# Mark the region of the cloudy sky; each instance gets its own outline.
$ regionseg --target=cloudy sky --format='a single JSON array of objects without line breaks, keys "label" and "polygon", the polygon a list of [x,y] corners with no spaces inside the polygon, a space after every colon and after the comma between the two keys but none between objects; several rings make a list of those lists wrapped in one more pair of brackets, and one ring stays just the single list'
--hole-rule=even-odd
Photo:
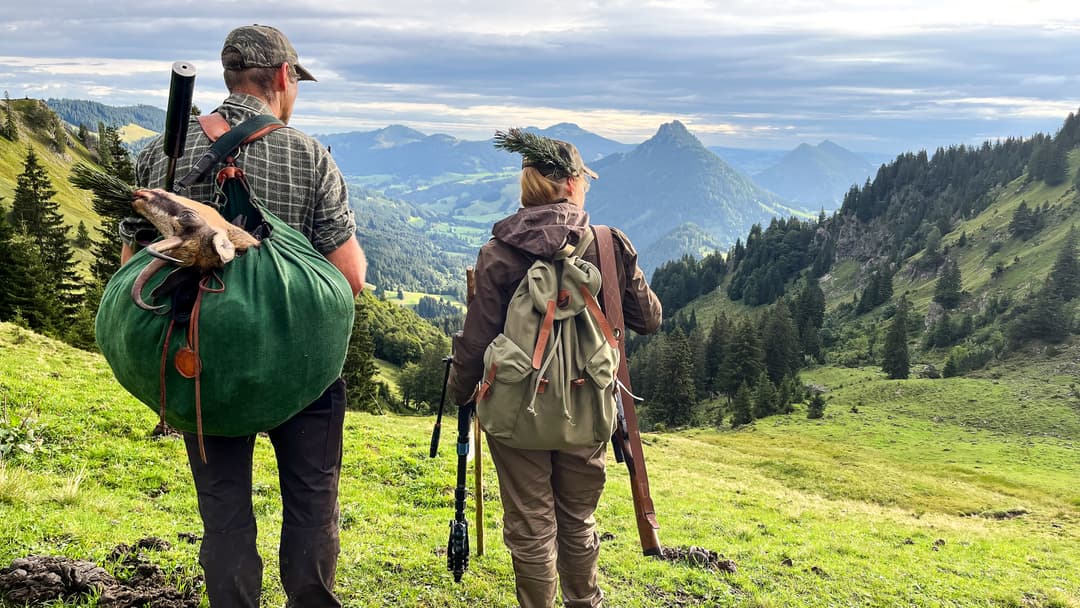
[{"label": "cloudy sky", "polygon": [[858,151],[886,153],[1056,130],[1065,116],[1080,107],[1080,14],[1073,3],[1055,0],[895,1],[882,8],[869,1],[665,0],[611,1],[403,0],[372,2],[349,0],[232,1],[150,0],[46,0],[6,3],[0,29],[0,87],[15,97],[90,99],[112,105],[149,104],[165,107],[171,62],[189,60],[199,69],[195,102],[206,112],[224,97],[219,60],[221,41],[232,27],[258,21],[284,30],[319,83],[303,83],[292,124],[314,133],[369,130],[396,123],[471,139],[487,138],[498,127],[574,122],[593,132],[625,142],[642,142],[662,123],[679,118],[708,145],[783,149],[828,138]]}]

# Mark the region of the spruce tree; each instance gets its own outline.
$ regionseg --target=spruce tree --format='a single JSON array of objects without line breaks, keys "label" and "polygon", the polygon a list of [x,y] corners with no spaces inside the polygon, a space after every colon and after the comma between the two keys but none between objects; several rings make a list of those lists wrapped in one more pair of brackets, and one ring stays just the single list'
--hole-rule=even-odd
[{"label": "spruce tree", "polygon": [[1066,302],[1070,302],[1080,294],[1080,261],[1077,256],[1077,231],[1074,225],[1070,230],[1050,272],[1047,288],[1055,292]]},{"label": "spruce tree", "polygon": [[32,148],[28,148],[23,174],[18,177],[12,212],[13,223],[17,230],[24,232],[36,247],[39,258],[45,270],[48,297],[56,300],[55,307],[51,304],[40,308],[58,312],[61,316],[51,320],[56,327],[62,326],[62,316],[75,311],[75,292],[79,283],[72,249],[68,239],[69,228],[64,223],[59,204],[51,199],[56,193],[44,169],[38,162]]},{"label": "spruce tree", "polygon": [[89,133],[87,128],[84,123],[80,122],[78,126],[77,137],[78,141],[84,146],[89,147]]},{"label": "spruce tree", "polygon": [[885,339],[882,369],[890,379],[906,379],[909,375],[909,357],[907,339],[907,327],[908,305],[906,298],[901,298],[900,302],[894,315]]},{"label": "spruce tree", "polygon": [[765,369],[765,363],[763,346],[755,324],[749,319],[744,319],[739,325],[732,338],[730,350],[725,358],[719,374],[721,390],[733,397],[740,384],[744,383],[751,387]]},{"label": "spruce tree", "polygon": [[751,392],[746,383],[741,383],[735,393],[734,399],[732,403],[732,420],[731,424],[732,428],[736,428],[742,425],[748,424],[754,420],[753,413],[753,408]]},{"label": "spruce tree", "polygon": [[59,154],[63,154],[66,152],[69,142],[67,132],[60,118],[54,114],[54,119],[51,131],[52,131],[53,146]]},{"label": "spruce tree", "polygon": [[17,125],[14,114],[14,108],[13,103],[7,91],[5,91],[5,114],[3,127],[0,131],[0,135],[13,142],[19,140],[19,135]]},{"label": "spruce tree", "polygon": [[778,391],[767,375],[763,374],[759,379],[753,393],[753,399],[752,412],[755,419],[763,418],[773,414],[779,410],[778,403]]},{"label": "spruce tree", "polygon": [[801,357],[801,352],[797,331],[786,304],[781,301],[773,305],[766,314],[762,331],[762,339],[764,350],[765,366],[768,377],[772,384],[779,384],[784,377],[798,370]]},{"label": "spruce tree", "polygon": [[823,418],[826,403],[821,394],[815,392],[808,405],[807,416],[810,419],[818,419]]},{"label": "spruce tree", "polygon": [[947,262],[935,286],[935,290],[933,300],[947,309],[953,309],[958,305],[961,299],[962,282],[960,268],[954,259]]},{"label": "spruce tree", "polygon": [[716,317],[710,330],[705,349],[705,371],[707,379],[706,385],[709,392],[721,392],[720,373],[732,339],[732,326],[726,315],[722,313]]},{"label": "spruce tree", "polygon": [[6,209],[0,205],[0,321],[8,321],[34,305],[34,294],[29,269],[29,253],[26,249],[25,237],[20,238],[8,221]]},{"label": "spruce tree", "polygon": [[377,372],[374,356],[374,342],[371,336],[371,329],[367,310],[369,295],[362,294],[355,301],[355,317],[351,336],[342,375],[349,387],[348,396],[348,408],[356,410],[374,412],[381,410],[377,401],[375,377]]},{"label": "spruce tree", "polygon": [[665,348],[661,357],[659,375],[663,380],[663,388],[654,392],[653,403],[661,413],[657,418],[670,427],[686,426],[692,421],[693,409],[696,402],[696,392],[694,384],[694,362],[689,340],[678,326],[667,336]]}]

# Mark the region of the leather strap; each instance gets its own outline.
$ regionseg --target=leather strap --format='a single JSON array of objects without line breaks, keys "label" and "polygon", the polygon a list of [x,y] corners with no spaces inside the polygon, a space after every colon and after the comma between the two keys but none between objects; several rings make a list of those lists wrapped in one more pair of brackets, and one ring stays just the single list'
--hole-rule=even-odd
[{"label": "leather strap", "polygon": [[655,530],[659,528],[649,487],[648,476],[640,439],[640,433],[625,353],[625,333],[622,303],[622,289],[618,281],[612,233],[608,226],[593,226],[596,235],[602,280],[602,292],[605,312],[617,339],[620,356],[617,390],[621,391],[626,428],[626,437],[618,428],[613,439],[622,441],[622,448],[630,454],[627,464],[633,468],[631,483],[637,486],[631,492],[641,499],[633,501],[638,517],[638,530],[646,555],[660,551],[659,542]]},{"label": "leather strap", "polygon": [[206,135],[213,142],[209,149],[194,163],[189,173],[175,183],[176,193],[183,193],[194,184],[200,181],[209,170],[218,163],[234,156],[241,146],[286,125],[272,115],[255,115],[231,129],[226,122],[222,131],[224,118],[209,118],[217,114],[210,114],[204,124],[203,117],[199,117],[199,122]]},{"label": "leather strap", "polygon": [[544,353],[546,349],[547,342],[553,329],[554,316],[556,307],[556,302],[550,299],[547,303],[545,316],[542,322],[540,331],[537,338],[532,359],[532,369],[538,370],[542,367]]},{"label": "leather strap", "polygon": [[[198,120],[204,133],[211,142],[215,142],[232,128],[221,114],[215,112],[210,114],[198,116]],[[274,122],[260,128],[246,137],[239,145],[244,145],[261,138],[271,132],[285,126],[282,122]]]},{"label": "leather strap", "polygon": [[590,292],[587,285],[579,285],[579,289],[583,296],[587,308],[594,318],[610,346],[614,348],[621,348],[614,334],[609,323],[597,301]]}]

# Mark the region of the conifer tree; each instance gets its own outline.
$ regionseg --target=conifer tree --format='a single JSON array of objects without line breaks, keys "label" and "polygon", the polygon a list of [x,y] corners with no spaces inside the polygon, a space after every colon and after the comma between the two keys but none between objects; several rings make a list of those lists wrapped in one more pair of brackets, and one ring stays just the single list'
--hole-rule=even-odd
[{"label": "conifer tree", "polygon": [[726,316],[722,313],[715,318],[707,339],[705,349],[705,371],[707,379],[706,385],[709,392],[721,392],[720,374],[732,337],[732,325]]},{"label": "conifer tree", "polygon": [[953,309],[959,304],[961,297],[962,284],[961,273],[958,264],[955,259],[951,259],[946,264],[935,286],[933,301],[937,302],[947,309]]},{"label": "conifer tree", "polygon": [[744,319],[739,325],[732,338],[730,350],[725,358],[719,374],[721,390],[733,397],[740,384],[744,383],[751,387],[765,369],[764,351],[759,333],[754,323],[749,319]]},{"label": "conifer tree", "polygon": [[12,320],[16,314],[33,307],[34,299],[33,289],[30,282],[28,253],[25,249],[25,238],[19,238],[11,224],[8,222],[6,209],[0,205],[0,320]]},{"label": "conifer tree", "polygon": [[54,147],[59,154],[63,154],[66,152],[68,145],[68,137],[67,132],[63,125],[63,123],[57,115],[53,114],[52,137]]},{"label": "conifer tree", "polygon": [[778,391],[767,375],[763,375],[759,378],[753,393],[753,399],[752,412],[755,419],[763,418],[778,412]]},{"label": "conifer tree", "polygon": [[1070,302],[1080,294],[1080,261],[1077,256],[1077,231],[1074,225],[1070,230],[1050,272],[1047,287],[1059,295],[1064,302]]},{"label": "conifer tree", "polygon": [[7,91],[5,91],[5,114],[3,127],[0,131],[0,135],[13,142],[19,140],[19,135],[16,121],[15,120],[13,103]]},{"label": "conifer tree", "polygon": [[85,123],[80,122],[78,126],[77,137],[80,143],[84,146],[89,146],[89,133]]},{"label": "conifer tree", "polygon": [[[73,252],[68,241],[69,228],[64,223],[59,204],[51,199],[56,193],[44,169],[39,163],[32,148],[28,148],[23,174],[18,177],[13,206],[12,217],[15,228],[25,233],[36,247],[39,258],[45,270],[46,286],[50,298],[56,298],[55,307],[51,304],[40,308],[56,311],[62,316],[74,310],[75,294],[78,284]],[[61,317],[51,319],[58,328],[61,324]]]},{"label": "conifer tree", "polygon": [[801,353],[797,331],[786,304],[782,300],[771,307],[765,316],[762,331],[762,338],[766,371],[769,379],[774,385],[779,383],[786,376],[795,372],[799,367]]},{"label": "conifer tree", "polygon": [[374,342],[371,336],[371,331],[366,302],[370,296],[362,294],[355,301],[355,318],[342,375],[349,387],[348,396],[348,408],[362,411],[376,412],[381,410],[378,403],[375,378],[376,372],[374,357]]},{"label": "conifer tree", "polygon": [[907,327],[908,305],[906,298],[902,297],[892,320],[885,340],[882,369],[890,379],[906,379],[909,375],[909,357],[907,339]]},{"label": "conifer tree", "polygon": [[1030,238],[1038,229],[1038,216],[1030,209],[1025,201],[1022,201],[1014,213],[1009,225],[1009,232],[1014,236],[1023,240]]},{"label": "conifer tree", "polygon": [[750,389],[745,382],[739,385],[732,403],[732,419],[731,424],[733,428],[743,425],[748,424],[754,420],[753,413],[753,406],[752,397]]},{"label": "conifer tree", "polygon": [[693,376],[694,372],[693,356],[688,338],[678,326],[667,337],[665,346],[660,362],[659,378],[663,378],[663,389],[654,391],[653,403],[661,413],[657,418],[670,427],[685,426],[692,421],[693,407],[696,402],[696,393]]},{"label": "conifer tree", "polygon": [[796,324],[798,329],[801,351],[804,356],[812,357],[819,362],[823,362],[823,355],[820,331],[824,323],[825,298],[818,281],[813,278],[808,277],[796,301]]},{"label": "conifer tree", "polygon": [[1068,167],[1066,155],[1067,150],[1063,146],[1055,144],[1050,144],[1050,152],[1047,158],[1043,178],[1047,185],[1052,186],[1056,186],[1065,182],[1068,176]]},{"label": "conifer tree", "polygon": [[92,243],[89,233],[84,222],[81,219],[76,230],[76,234],[75,243],[78,248],[85,249],[89,247]]},{"label": "conifer tree", "polygon": [[815,392],[808,405],[807,416],[810,419],[818,419],[823,418],[826,403],[821,394]]}]

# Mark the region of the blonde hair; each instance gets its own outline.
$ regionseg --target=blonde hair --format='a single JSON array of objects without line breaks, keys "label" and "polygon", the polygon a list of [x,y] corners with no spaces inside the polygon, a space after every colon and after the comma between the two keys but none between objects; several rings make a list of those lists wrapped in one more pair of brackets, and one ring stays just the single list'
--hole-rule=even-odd
[{"label": "blonde hair", "polygon": [[524,208],[550,204],[565,199],[566,179],[553,179],[543,175],[536,167],[525,167],[522,171],[520,180],[521,188],[521,204]]}]

